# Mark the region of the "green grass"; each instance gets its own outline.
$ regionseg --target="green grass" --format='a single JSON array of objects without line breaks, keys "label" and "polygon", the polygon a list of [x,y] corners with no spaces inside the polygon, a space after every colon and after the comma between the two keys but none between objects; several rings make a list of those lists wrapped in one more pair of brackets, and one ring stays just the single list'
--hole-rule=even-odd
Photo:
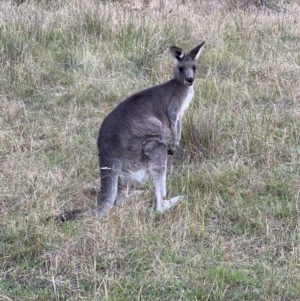
[{"label": "green grass", "polygon": [[[299,234],[300,140],[300,68],[300,33],[298,23],[299,5],[282,1],[267,1],[269,8],[254,8],[238,9],[233,2],[186,1],[178,7],[169,3],[162,11],[149,7],[139,11],[134,6],[116,1],[31,1],[2,1],[0,5],[0,270],[0,300],[223,300],[300,300],[300,238]],[[184,118],[183,134],[180,149],[169,161],[167,185],[169,196],[183,194],[187,196],[183,202],[163,215],[156,214],[154,187],[150,181],[144,185],[144,193],[136,200],[112,209],[107,219],[86,218],[62,224],[46,217],[58,214],[64,209],[95,206],[95,200],[84,193],[88,187],[99,186],[99,175],[96,142],[99,128],[105,116],[121,101],[136,91],[171,79],[173,62],[167,48],[173,44],[188,50],[206,39],[206,46],[200,58],[194,99]]]}]

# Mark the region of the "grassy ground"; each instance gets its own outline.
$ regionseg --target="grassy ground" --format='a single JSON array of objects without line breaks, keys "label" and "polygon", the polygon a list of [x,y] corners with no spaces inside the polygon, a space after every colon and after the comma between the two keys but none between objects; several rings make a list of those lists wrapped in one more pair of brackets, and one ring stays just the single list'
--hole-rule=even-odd
[{"label": "grassy ground", "polygon": [[[101,1],[31,1],[17,5],[8,0],[0,3],[0,300],[242,300],[300,300],[300,207],[299,203],[300,183],[300,49],[299,4],[279,2],[270,8],[249,8],[239,11],[233,3],[201,2],[185,1],[184,5],[166,7],[160,10],[144,7],[141,11],[115,2],[106,4]],[[204,39],[207,43],[199,63],[199,74],[192,105],[184,119],[183,137],[180,150],[169,162],[168,189],[170,196],[185,194],[187,199],[164,215],[155,214],[154,189],[151,182],[146,184],[144,194],[137,200],[112,210],[108,218],[100,220],[89,218],[62,224],[45,218],[62,210],[95,205],[95,200],[87,195],[86,187],[98,185],[99,179],[96,139],[103,118],[122,100],[134,92],[171,78],[173,62],[167,48],[174,44],[189,50]]]}]

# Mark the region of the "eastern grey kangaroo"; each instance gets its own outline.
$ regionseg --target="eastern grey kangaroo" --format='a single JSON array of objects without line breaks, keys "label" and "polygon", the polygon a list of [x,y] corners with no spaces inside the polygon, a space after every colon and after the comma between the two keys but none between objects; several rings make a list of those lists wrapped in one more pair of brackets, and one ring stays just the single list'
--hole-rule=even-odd
[{"label": "eastern grey kangaroo", "polygon": [[[196,76],[197,67],[195,62],[199,57],[205,41],[186,54],[182,49],[174,46],[170,47],[171,55],[177,62],[174,68],[174,77],[169,81],[136,93],[119,104],[104,120],[101,126],[97,142],[99,153],[99,160],[101,180],[101,189],[98,197],[96,209],[92,210],[92,216],[106,217],[113,205],[118,203],[118,198],[124,185],[134,185],[144,182],[150,175],[154,180],[156,199],[156,210],[161,213],[170,208],[183,198],[179,196],[166,200],[166,184],[167,154],[172,154],[178,146],[181,138],[182,118],[191,101],[194,94],[193,86]],[[76,210],[71,213],[66,213],[61,216],[62,220],[72,219],[82,210]],[[170,147],[168,149],[166,136],[170,131],[172,138]]]}]

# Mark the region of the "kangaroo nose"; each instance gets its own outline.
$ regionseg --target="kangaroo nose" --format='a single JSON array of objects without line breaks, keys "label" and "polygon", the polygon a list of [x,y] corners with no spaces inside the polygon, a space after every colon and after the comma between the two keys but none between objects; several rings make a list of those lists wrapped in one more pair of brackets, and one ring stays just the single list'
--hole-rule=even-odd
[{"label": "kangaroo nose", "polygon": [[193,78],[187,78],[187,80],[186,81],[190,84],[192,84],[194,80]]}]

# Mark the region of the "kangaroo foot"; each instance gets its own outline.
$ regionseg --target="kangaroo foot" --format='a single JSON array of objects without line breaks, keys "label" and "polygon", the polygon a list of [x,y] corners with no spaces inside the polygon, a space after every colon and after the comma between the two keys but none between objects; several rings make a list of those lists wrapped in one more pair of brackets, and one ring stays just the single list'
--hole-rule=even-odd
[{"label": "kangaroo foot", "polygon": [[162,200],[162,204],[161,208],[157,209],[158,212],[164,212],[169,209],[176,205],[176,204],[181,201],[186,197],[182,195],[181,196],[177,196],[172,198],[169,200]]}]

